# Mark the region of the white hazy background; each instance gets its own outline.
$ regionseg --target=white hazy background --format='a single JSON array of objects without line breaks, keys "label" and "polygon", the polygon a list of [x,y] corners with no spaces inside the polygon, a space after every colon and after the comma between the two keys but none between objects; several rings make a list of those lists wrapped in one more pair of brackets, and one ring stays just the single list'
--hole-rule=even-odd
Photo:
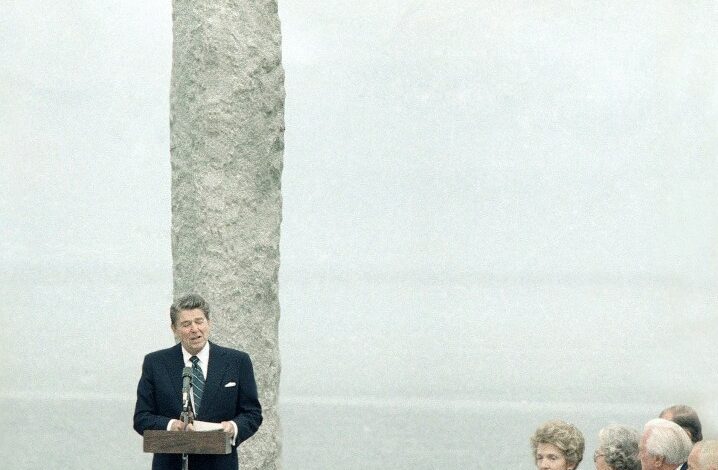
[{"label": "white hazy background", "polygon": [[[337,406],[463,406],[516,403],[556,411],[587,402],[620,408],[643,403],[656,413],[669,403],[686,402],[699,409],[708,437],[718,437],[715,359],[718,355],[718,228],[717,77],[718,9],[713,2],[604,2],[299,0],[279,2],[287,92],[280,280],[282,376],[281,401],[288,409],[310,403]],[[173,344],[167,312],[171,298],[169,105],[172,35],[170,2],[4,0],[0,15],[0,286],[2,377],[0,394],[5,400],[83,399],[122,404],[123,433],[130,435],[133,399],[143,354]],[[293,452],[293,435],[306,429],[290,420],[284,422],[285,454]],[[64,430],[50,411],[40,417],[49,440]],[[515,437],[529,468],[528,434]],[[12,454],[17,441],[2,439],[0,451]],[[13,421],[9,411],[0,411],[0,423]],[[317,468],[293,461],[285,468]]]}]

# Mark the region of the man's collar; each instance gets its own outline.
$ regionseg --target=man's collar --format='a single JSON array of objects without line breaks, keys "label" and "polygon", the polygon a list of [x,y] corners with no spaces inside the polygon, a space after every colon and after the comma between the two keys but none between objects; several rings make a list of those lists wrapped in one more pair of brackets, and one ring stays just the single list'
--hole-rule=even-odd
[{"label": "man's collar", "polygon": [[[203,364],[208,364],[210,344],[208,340],[205,345],[200,352],[196,354],[196,355]],[[186,364],[194,354],[191,354],[182,346],[181,348],[184,362]]]}]

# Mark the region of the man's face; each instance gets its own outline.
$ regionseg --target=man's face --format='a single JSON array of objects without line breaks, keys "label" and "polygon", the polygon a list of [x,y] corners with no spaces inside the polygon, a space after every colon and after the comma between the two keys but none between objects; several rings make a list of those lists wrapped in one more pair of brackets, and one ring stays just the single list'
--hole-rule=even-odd
[{"label": "man's face", "polygon": [[703,470],[699,463],[699,459],[701,448],[701,443],[696,443],[693,447],[687,461],[688,465],[688,470]]},{"label": "man's face", "polygon": [[209,336],[210,325],[203,311],[199,309],[193,309],[191,310],[181,310],[178,314],[176,322],[172,327],[174,334],[180,341],[185,349],[191,354],[196,355],[205,345]]},{"label": "man's face", "polygon": [[641,462],[642,470],[646,470],[657,469],[662,466],[662,459],[656,457],[649,454],[646,449],[646,444],[651,432],[650,428],[648,431],[644,432],[640,441],[639,446],[639,458]]}]

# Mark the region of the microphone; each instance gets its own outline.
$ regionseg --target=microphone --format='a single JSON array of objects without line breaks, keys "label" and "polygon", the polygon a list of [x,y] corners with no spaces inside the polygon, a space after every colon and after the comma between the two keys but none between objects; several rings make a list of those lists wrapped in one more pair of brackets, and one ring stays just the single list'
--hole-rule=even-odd
[{"label": "microphone", "polygon": [[183,380],[182,393],[183,411],[187,411],[189,407],[189,394],[190,386],[192,375],[192,370],[190,367],[186,367],[183,369],[182,376]]}]

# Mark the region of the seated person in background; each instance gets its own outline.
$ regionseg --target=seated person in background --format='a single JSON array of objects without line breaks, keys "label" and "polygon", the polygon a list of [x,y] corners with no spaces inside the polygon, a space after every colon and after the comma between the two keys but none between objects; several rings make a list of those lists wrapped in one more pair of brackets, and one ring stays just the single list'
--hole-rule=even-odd
[{"label": "seated person in background", "polygon": [[702,466],[701,452],[702,450],[703,442],[699,442],[694,444],[686,463],[686,470],[701,470]]},{"label": "seated person in background", "polygon": [[594,454],[595,470],[641,470],[641,463],[638,456],[639,442],[639,435],[637,431],[628,427],[619,425],[604,427],[599,433],[599,445]]},{"label": "seated person in background", "polygon": [[583,435],[574,425],[558,420],[552,420],[541,425],[535,432],[530,440],[537,469],[542,470],[575,470],[583,458],[585,443]]},{"label": "seated person in background", "polygon": [[659,417],[674,422],[683,428],[688,433],[690,438],[693,443],[696,443],[702,440],[702,428],[701,423],[695,410],[689,406],[681,404],[671,406],[665,409],[660,413]]},{"label": "seated person in background", "polygon": [[642,470],[675,470],[682,467],[683,463],[687,460],[692,448],[692,444],[686,432],[676,423],[660,418],[656,418],[645,424],[639,447],[639,456],[642,466]]},{"label": "seated person in background", "polygon": [[688,460],[688,470],[718,470],[718,440],[707,440],[694,445]]}]

